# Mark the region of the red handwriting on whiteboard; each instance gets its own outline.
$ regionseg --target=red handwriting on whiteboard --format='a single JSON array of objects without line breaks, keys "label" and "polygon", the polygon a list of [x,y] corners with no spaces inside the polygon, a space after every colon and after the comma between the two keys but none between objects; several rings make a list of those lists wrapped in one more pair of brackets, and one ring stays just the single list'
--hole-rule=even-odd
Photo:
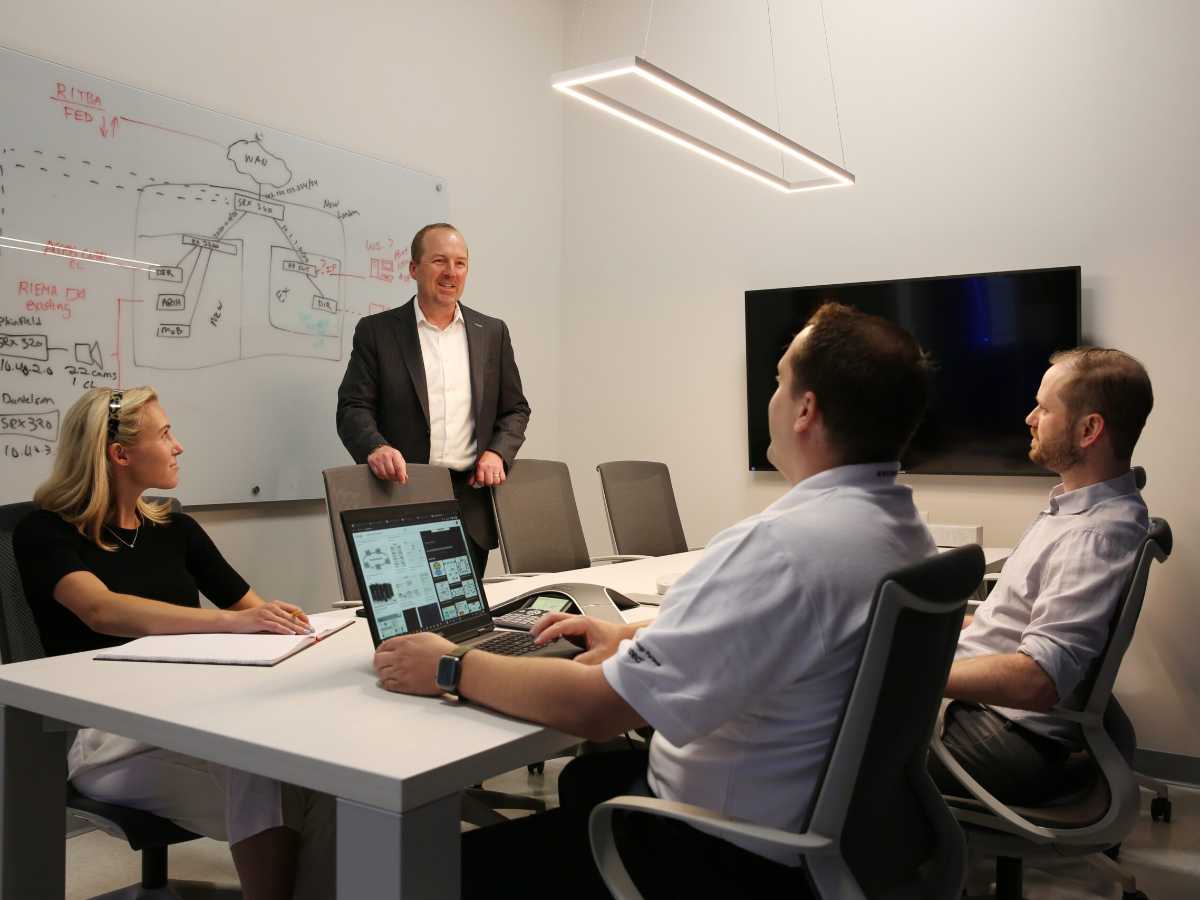
[{"label": "red handwriting on whiteboard", "polygon": [[90,90],[62,82],[56,82],[55,93],[48,99],[62,104],[63,115],[65,119],[83,124],[96,123],[102,138],[115,138],[120,117],[115,115],[106,115],[101,96]]}]

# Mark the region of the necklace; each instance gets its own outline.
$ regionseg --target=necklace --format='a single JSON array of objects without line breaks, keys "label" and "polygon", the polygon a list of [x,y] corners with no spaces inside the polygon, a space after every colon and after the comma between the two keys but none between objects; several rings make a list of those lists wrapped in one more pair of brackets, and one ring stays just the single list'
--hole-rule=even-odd
[{"label": "necklace", "polygon": [[105,527],[109,530],[111,535],[122,545],[130,549],[134,549],[140,532],[140,517],[132,541],[126,541],[110,526],[106,524]]}]

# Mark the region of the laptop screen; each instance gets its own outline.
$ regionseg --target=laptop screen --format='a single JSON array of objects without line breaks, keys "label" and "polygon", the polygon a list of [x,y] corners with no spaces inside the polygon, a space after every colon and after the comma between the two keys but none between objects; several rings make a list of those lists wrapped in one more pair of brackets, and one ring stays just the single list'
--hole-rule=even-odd
[{"label": "laptop screen", "polygon": [[473,619],[491,620],[479,581],[476,576],[456,503],[439,503],[343,512],[343,519],[364,602],[370,604],[379,642],[393,636],[431,630],[451,631]]}]

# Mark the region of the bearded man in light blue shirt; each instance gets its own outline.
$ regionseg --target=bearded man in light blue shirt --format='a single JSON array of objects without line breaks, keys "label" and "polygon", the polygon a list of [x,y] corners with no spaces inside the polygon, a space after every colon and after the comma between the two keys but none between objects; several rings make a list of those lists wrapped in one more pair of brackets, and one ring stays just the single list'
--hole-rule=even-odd
[{"label": "bearded man in light blue shirt", "polygon": [[[1054,792],[1070,753],[1080,747],[1077,727],[1044,714],[1058,703],[1070,704],[1086,693],[1108,639],[1110,624],[1150,521],[1130,468],[1132,452],[1153,404],[1152,385],[1142,364],[1127,354],[1115,349],[1081,348],[1053,355],[1026,423],[1031,429],[1030,459],[1062,476],[1047,504],[1014,547],[991,594],[964,626],[945,694],[956,701],[945,710],[943,741],[952,754],[981,785],[1004,803],[1033,804]],[[935,759],[930,768],[943,792],[961,794],[963,790]]]}]

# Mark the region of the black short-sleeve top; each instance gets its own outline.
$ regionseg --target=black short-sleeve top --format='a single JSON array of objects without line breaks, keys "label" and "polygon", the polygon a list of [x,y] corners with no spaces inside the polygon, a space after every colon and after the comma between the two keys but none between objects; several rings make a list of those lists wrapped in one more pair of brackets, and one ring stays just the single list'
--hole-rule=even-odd
[{"label": "black short-sleeve top", "polygon": [[228,564],[199,524],[187,514],[174,513],[164,525],[143,521],[139,530],[115,528],[117,550],[106,551],[93,543],[55,513],[37,509],[19,522],[13,534],[14,552],[26,596],[48,656],[105,648],[125,643],[129,638],[98,634],[52,596],[61,578],[77,570],[92,572],[110,591],[191,607],[199,607],[199,592],[222,609],[237,603],[250,588],[243,578]]}]

